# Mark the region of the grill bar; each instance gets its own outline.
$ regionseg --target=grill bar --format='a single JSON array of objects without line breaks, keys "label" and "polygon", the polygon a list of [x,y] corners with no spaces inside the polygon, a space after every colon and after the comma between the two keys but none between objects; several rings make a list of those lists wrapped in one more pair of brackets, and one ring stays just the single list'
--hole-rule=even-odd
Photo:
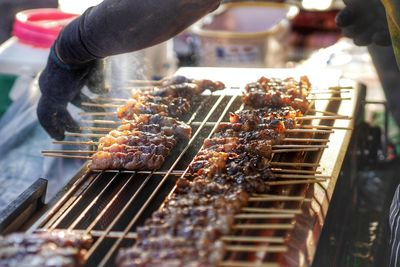
[{"label": "grill bar", "polygon": [[[167,174],[160,182],[156,188],[147,200],[139,211],[124,230],[124,234],[127,234],[132,227],[136,222],[147,207],[152,199],[153,199],[155,195],[160,189],[168,177],[169,173],[171,173],[173,168],[177,165],[178,161],[182,158],[184,154],[188,149],[189,147],[194,141],[199,134],[201,130],[205,125],[208,120],[214,112],[218,107],[222,100],[223,100],[224,96],[222,94],[218,99],[207,115],[204,119],[202,124],[199,127],[196,132],[192,137],[188,144],[179,156],[171,167]],[[106,255],[102,260],[98,266],[101,267],[106,265],[114,254],[122,241],[123,238],[118,238]],[[237,97],[233,96],[230,101],[227,108],[234,102],[232,101]]]},{"label": "grill bar", "polygon": [[[222,94],[204,96],[192,106],[197,107],[193,114],[187,114],[187,123],[192,126],[194,134],[187,144],[179,143],[175,151],[167,158],[163,167],[157,171],[92,170],[78,178],[78,173],[72,183],[72,187],[57,201],[55,206],[42,217],[31,229],[68,229],[74,232],[92,234],[94,243],[86,255],[86,266],[113,266],[114,257],[119,247],[126,247],[134,243],[137,236],[135,228],[155,209],[162,205],[165,195],[173,193],[175,181],[179,177],[186,174],[186,168],[201,147],[203,139],[211,136],[220,122],[229,121],[229,113],[243,108],[237,93],[232,91],[233,96]],[[224,261],[218,266],[243,267],[280,266],[278,260],[287,249],[285,245],[291,237],[287,233],[296,232],[293,228],[300,226],[304,216],[308,218],[313,213],[320,214],[319,209],[326,209],[326,201],[308,191],[315,189],[330,197],[327,185],[334,184],[337,176],[327,169],[326,161],[320,166],[321,155],[325,153],[323,149],[328,142],[334,142],[330,134],[337,130],[352,130],[352,124],[345,121],[336,122],[313,114],[320,113],[349,120],[354,114],[338,108],[341,104],[337,102],[331,107],[329,102],[324,102],[323,106],[315,106],[316,109],[325,111],[311,111],[300,127],[287,135],[283,142],[296,148],[309,149],[312,143],[322,147],[307,152],[287,151],[296,153],[275,153],[271,165],[272,170],[279,179],[268,183],[273,197],[269,198],[268,194],[252,195],[248,205],[235,215],[234,231],[228,236],[222,237],[221,241],[226,243],[227,248]],[[119,125],[116,121],[91,120],[87,123]],[[69,145],[96,145],[93,141],[64,142]],[[86,131],[96,131],[104,128],[90,127]],[[84,137],[97,136],[87,133]],[[348,131],[338,131],[347,135]],[[115,109],[116,104],[108,106]],[[285,146],[275,148],[289,148]],[[298,155],[299,159],[293,160]]]},{"label": "grill bar", "polygon": [[[129,206],[137,197],[141,191],[145,186],[150,179],[152,175],[153,174],[149,174],[136,192],[130,199],[126,204],[125,206],[119,213],[116,217],[110,224],[104,232],[104,233],[93,245],[85,256],[86,261],[90,258],[93,253],[101,243],[107,236],[111,231],[111,230],[121,217],[122,217],[126,210]],[[126,232],[122,235],[125,236]]]}]

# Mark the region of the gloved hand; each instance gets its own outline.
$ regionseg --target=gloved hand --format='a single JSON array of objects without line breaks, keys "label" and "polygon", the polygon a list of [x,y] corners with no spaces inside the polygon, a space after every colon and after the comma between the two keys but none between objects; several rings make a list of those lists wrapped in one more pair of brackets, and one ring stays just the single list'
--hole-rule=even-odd
[{"label": "gloved hand", "polygon": [[135,51],[152,46],[167,40],[179,33],[205,15],[217,8],[222,0],[118,0],[106,0],[97,6],[90,8],[83,14],[63,29],[52,48],[47,65],[39,80],[39,84],[42,94],[37,111],[40,123],[54,139],[64,139],[64,131],[76,131],[79,127],[67,111],[66,106],[69,102],[79,104],[85,96],[80,93],[80,89],[88,80],[89,74],[94,68],[94,61],[108,56]]},{"label": "gloved hand", "polygon": [[80,107],[86,111],[99,111],[99,108],[94,108],[81,106],[82,102],[92,102],[90,98],[80,91],[85,84],[93,93],[102,93],[108,91],[105,87],[102,73],[103,65],[102,61],[98,60],[79,65],[68,65],[60,61],[55,52],[55,46],[52,46],[46,67],[41,74],[39,78],[39,84],[42,95],[38,104],[37,113],[39,121],[43,127],[49,134],[53,138],[57,140],[61,140],[65,138],[64,131],[76,132],[79,131],[79,126],[72,118],[67,109],[68,102]]},{"label": "gloved hand", "polygon": [[344,0],[346,7],[340,12],[336,18],[337,25],[342,28],[343,35],[353,39],[355,44],[362,46],[374,43],[378,45],[387,46],[391,44],[390,35],[386,18],[385,10],[380,0]]}]

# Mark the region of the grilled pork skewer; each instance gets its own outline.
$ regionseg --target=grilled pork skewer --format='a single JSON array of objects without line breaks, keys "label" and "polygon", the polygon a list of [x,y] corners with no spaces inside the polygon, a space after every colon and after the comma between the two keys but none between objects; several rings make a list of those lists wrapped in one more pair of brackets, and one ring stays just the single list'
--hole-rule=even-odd
[{"label": "grilled pork skewer", "polygon": [[[137,243],[133,248],[121,251],[117,260],[117,266],[161,266],[174,263],[174,266],[188,266],[195,263],[201,266],[216,266],[223,259],[224,251],[228,250],[243,251],[250,248],[240,247],[230,248],[221,242],[222,235],[230,233],[232,229],[261,229],[290,229],[294,226],[290,224],[262,225],[243,224],[238,226],[234,224],[236,215],[247,205],[251,195],[256,193],[261,194],[267,192],[269,184],[275,182],[269,164],[271,156],[272,143],[281,144],[282,134],[288,128],[296,128],[296,123],[289,123],[291,116],[298,117],[297,111],[293,114],[289,112],[288,116],[281,116],[282,119],[261,129],[257,126],[261,123],[268,124],[263,117],[270,119],[271,113],[262,115],[254,113],[255,125],[246,117],[245,121],[238,121],[242,118],[234,116],[234,121],[228,124],[218,126],[216,131],[211,138],[205,140],[202,149],[190,165],[188,171],[193,177],[181,177],[177,182],[175,191],[166,201],[161,209],[153,214],[151,218],[147,220],[144,226],[137,229],[138,235]],[[309,89],[310,85],[305,78],[299,86],[301,94],[304,88]],[[308,182],[312,179],[302,179],[302,183]],[[293,81],[287,81],[287,85],[292,85]],[[323,181],[323,178],[314,180]],[[306,91],[304,97],[308,96]]]},{"label": "grilled pork skewer", "polygon": [[42,231],[30,234],[24,233],[18,233],[9,235],[4,237],[0,237],[0,266],[22,266],[41,267],[46,266],[69,267],[74,267],[83,266],[83,258],[86,251],[90,246],[92,242],[92,238],[88,235],[75,234],[71,232],[58,230],[49,232]]}]

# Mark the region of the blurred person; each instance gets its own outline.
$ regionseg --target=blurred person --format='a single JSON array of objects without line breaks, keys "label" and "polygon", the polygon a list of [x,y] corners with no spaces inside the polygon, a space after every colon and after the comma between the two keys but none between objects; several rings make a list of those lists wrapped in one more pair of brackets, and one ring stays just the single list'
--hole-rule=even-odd
[{"label": "blurred person", "polygon": [[93,93],[101,93],[106,90],[102,77],[102,59],[109,56],[140,50],[163,42],[175,36],[202,17],[218,8],[221,0],[131,0],[106,0],[98,5],[88,9],[80,16],[65,27],[61,32],[51,48],[47,64],[39,78],[39,86],[42,94],[38,104],[37,111],[39,122],[51,137],[58,140],[65,139],[64,131],[79,132],[79,127],[67,110],[68,103],[83,108],[80,104],[91,100],[81,92],[81,88],[86,85]]},{"label": "blurred person", "polygon": [[[356,45],[367,46],[381,82],[386,96],[388,107],[394,118],[398,126],[400,126],[400,91],[398,87],[400,83],[400,73],[399,69],[400,63],[400,0],[343,0],[346,6],[338,15],[336,19],[337,25],[341,28],[344,35],[353,39]],[[391,204],[389,217],[389,221],[391,233],[390,244],[390,260],[389,267],[400,267],[400,186],[398,186]]]}]

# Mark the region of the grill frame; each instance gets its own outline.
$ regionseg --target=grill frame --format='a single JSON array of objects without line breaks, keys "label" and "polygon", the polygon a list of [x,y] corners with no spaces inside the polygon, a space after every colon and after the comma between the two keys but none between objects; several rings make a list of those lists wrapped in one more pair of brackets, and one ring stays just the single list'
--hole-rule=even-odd
[{"label": "grill frame", "polygon": [[[174,170],[179,161],[185,154],[180,154],[174,161],[171,168],[165,171],[153,172],[108,171],[100,172],[99,176],[86,179],[90,174],[86,174],[87,164],[80,170],[58,196],[49,206],[50,208],[38,220],[34,219],[35,221],[28,231],[33,231],[40,228],[57,229],[62,229],[64,228],[49,227],[52,219],[65,211],[64,208],[71,200],[73,196],[83,196],[87,190],[91,189],[101,174],[112,174],[115,179],[106,184],[111,185],[114,180],[120,175],[130,175],[125,184],[126,187],[134,178],[134,175],[140,175],[140,177],[146,177],[143,182],[148,183],[152,175],[163,176],[162,183],[155,188],[160,189],[164,183],[172,176],[176,179],[183,173],[183,170]],[[327,186],[318,183],[311,187],[323,192],[321,197],[316,196],[308,186],[304,186],[301,190],[305,197],[312,197],[313,201],[307,206],[300,202],[296,204],[285,205],[284,209],[302,209],[303,214],[309,214],[310,210],[315,210],[317,205],[321,207],[321,212],[314,211],[315,214],[320,215],[314,223],[314,226],[310,225],[310,218],[302,218],[302,214],[297,216],[293,235],[301,231],[307,225],[306,229],[315,228],[315,225],[319,225],[318,231],[308,236],[307,238],[318,236],[322,228],[323,223],[329,204],[329,199],[333,192],[334,187],[346,149],[335,158],[335,163],[331,172],[332,177]],[[261,256],[259,261],[264,263],[256,266],[276,266],[293,261],[292,252],[312,255],[313,250],[315,251],[316,244],[305,249],[303,248],[303,244],[298,245],[289,243],[290,245],[287,253],[271,256],[267,255]],[[205,127],[212,127],[212,125],[207,125],[207,118],[212,116],[214,113],[208,113],[205,119],[201,122],[193,120],[196,130],[189,144],[193,143],[200,132]],[[220,109],[220,105],[224,98],[228,97],[231,104],[237,99],[237,96],[231,96],[227,95],[216,96],[218,100],[214,103],[212,111]],[[200,75],[204,78],[210,76],[202,75],[198,68],[194,69],[181,70],[180,74],[195,78]],[[307,152],[305,156],[312,157],[314,159],[308,158],[313,162],[320,162],[325,151],[318,153],[313,153]],[[326,110],[340,113],[341,105],[337,103],[329,103]],[[112,232],[103,238],[117,239],[121,237],[121,232],[109,230]],[[357,91],[354,90],[353,112],[350,114],[355,114],[359,101]],[[341,147],[346,148],[350,139],[351,131],[347,131],[344,137]],[[220,122],[229,110],[229,105],[222,110],[216,122]],[[96,241],[104,235],[104,232],[96,230],[90,233],[95,237]],[[132,232],[125,238],[132,244],[135,236]],[[101,262],[100,265],[96,264],[96,266],[112,266],[112,260],[105,262]],[[92,266],[93,262],[89,261],[92,251],[90,250],[88,255],[89,259],[86,266]],[[321,125],[329,125],[333,121],[320,121]],[[242,265],[234,265],[237,266],[246,266],[250,261],[242,262]],[[237,90],[238,86],[230,86],[230,90]],[[105,192],[108,187],[102,187],[101,192]],[[220,266],[234,266],[232,265],[226,265],[229,261],[226,262]],[[353,122],[352,120],[347,123],[351,126]],[[296,185],[290,189],[293,190],[298,187]],[[82,194],[76,192],[83,189]],[[138,195],[134,194],[131,199],[133,199]],[[235,260],[236,264],[242,261]],[[126,227],[129,230],[133,227]],[[186,152],[188,148],[187,145],[185,150]],[[118,246],[114,243],[113,247]],[[131,226],[136,225],[133,222]],[[76,229],[73,231],[82,231]],[[286,160],[290,160],[289,156]],[[173,155],[168,156],[173,158]],[[127,203],[126,207],[130,206]],[[211,134],[212,130],[208,133]],[[126,242],[121,243],[126,244]]]}]

